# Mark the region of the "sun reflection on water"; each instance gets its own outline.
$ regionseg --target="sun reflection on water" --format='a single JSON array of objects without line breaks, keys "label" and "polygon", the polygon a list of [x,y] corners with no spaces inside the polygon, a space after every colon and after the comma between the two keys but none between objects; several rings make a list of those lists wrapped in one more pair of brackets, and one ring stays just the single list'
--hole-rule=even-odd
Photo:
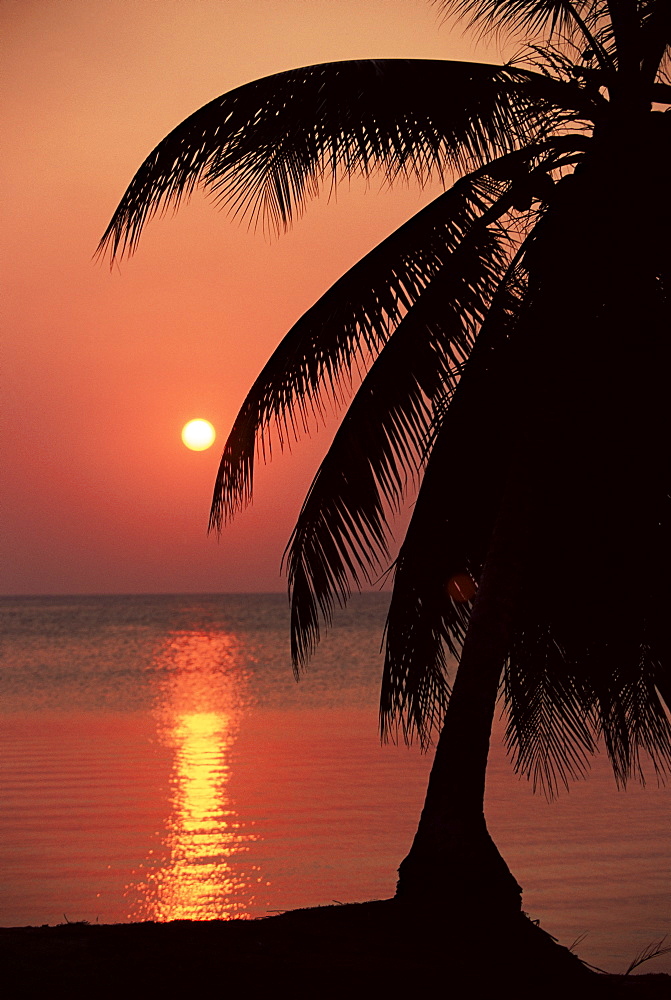
[{"label": "sun reflection on water", "polygon": [[245,706],[247,678],[241,664],[240,642],[234,635],[223,633],[186,632],[172,634],[155,658],[157,738],[173,754],[169,793],[170,811],[165,820],[161,836],[162,847],[144,862],[140,880],[127,887],[127,895],[136,897],[130,920],[221,919],[243,916],[257,904],[256,893],[265,884],[257,866],[245,863],[250,844],[260,837],[241,822],[227,788],[231,773],[231,751]]}]

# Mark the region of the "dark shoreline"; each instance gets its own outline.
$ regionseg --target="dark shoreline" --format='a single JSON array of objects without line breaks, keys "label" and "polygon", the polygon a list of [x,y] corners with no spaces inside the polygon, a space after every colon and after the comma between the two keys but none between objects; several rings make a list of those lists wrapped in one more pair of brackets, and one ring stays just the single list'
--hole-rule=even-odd
[{"label": "dark shoreline", "polygon": [[286,986],[294,995],[362,997],[403,997],[444,985],[445,996],[484,999],[508,993],[518,998],[608,998],[612,997],[671,998],[671,976],[651,973],[628,976],[606,975],[593,971],[523,915],[503,920],[436,911],[429,915],[390,900],[291,911],[257,920],[94,925],[75,923],[40,927],[0,928],[0,984],[7,999],[49,996],[54,991],[67,996],[198,995],[206,990],[220,995],[236,989],[253,998]]}]

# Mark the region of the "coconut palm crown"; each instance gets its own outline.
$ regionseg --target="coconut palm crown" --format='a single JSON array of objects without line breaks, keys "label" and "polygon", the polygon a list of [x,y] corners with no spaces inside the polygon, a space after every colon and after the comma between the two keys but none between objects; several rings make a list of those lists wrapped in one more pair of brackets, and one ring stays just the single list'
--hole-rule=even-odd
[{"label": "coconut palm crown", "polygon": [[[671,683],[668,629],[670,536],[669,403],[670,204],[667,181],[671,149],[671,87],[668,77],[671,5],[664,0],[446,0],[442,9],[484,29],[519,33],[526,43],[519,58],[505,65],[407,59],[332,63],[296,69],[250,83],[216,99],[186,119],[149,154],[124,195],[100,244],[114,255],[134,250],[146,221],[201,186],[240,215],[280,231],[325,187],[347,177],[381,175],[386,183],[442,181],[444,191],[343,275],[289,331],[253,384],[226,443],[214,492],[210,525],[218,530],[252,498],[255,455],[303,434],[329,397],[341,402],[355,375],[363,376],[304,503],[285,555],[290,587],[292,648],[296,669],[305,664],[337,605],[346,603],[352,588],[374,583],[389,564],[389,516],[417,488],[413,515],[393,568],[394,584],[386,629],[381,704],[382,731],[428,742],[446,719],[466,742],[479,726],[450,721],[447,655],[462,659],[458,674],[474,678],[468,698],[486,701],[479,756],[486,758],[494,704],[502,682],[513,765],[551,793],[584,768],[601,739],[620,782],[642,774],[643,763],[661,773],[671,760]],[[482,810],[483,774],[476,782],[475,811]],[[465,667],[470,633],[477,650]]]}]

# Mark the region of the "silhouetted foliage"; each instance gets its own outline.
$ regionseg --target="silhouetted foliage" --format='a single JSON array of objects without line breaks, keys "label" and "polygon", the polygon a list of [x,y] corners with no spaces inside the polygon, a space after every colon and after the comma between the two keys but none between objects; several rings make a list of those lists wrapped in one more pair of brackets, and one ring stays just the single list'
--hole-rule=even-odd
[{"label": "silhouetted foliage", "polygon": [[414,513],[394,567],[381,703],[382,729],[427,741],[442,724],[450,694],[446,670],[447,651],[459,657],[474,603],[449,584],[455,577],[480,583],[496,526],[515,482],[523,483],[528,502],[517,548],[521,581],[502,670],[508,721],[507,740],[517,768],[551,793],[581,772],[602,737],[619,781],[641,773],[641,753],[661,772],[671,759],[668,613],[670,540],[668,410],[670,258],[668,176],[671,128],[668,56],[671,39],[671,3],[659,0],[443,0],[442,8],[485,30],[519,32],[526,43],[513,65],[396,60],[333,63],[292,70],[238,88],[194,113],[155,148],[133,179],[100,243],[114,254],[134,250],[146,220],[201,186],[237,213],[281,231],[322,188],[349,176],[381,174],[387,182],[441,180],[447,190],[348,271],[290,330],[252,386],[225,446],[212,504],[211,526],[217,530],[252,498],[255,451],[266,455],[274,433],[281,445],[303,433],[328,396],[341,402],[354,369],[366,372],[309,491],[286,553],[292,605],[292,649],[297,669],[305,663],[337,605],[346,603],[352,587],[375,581],[388,564],[388,517],[420,483]]}]

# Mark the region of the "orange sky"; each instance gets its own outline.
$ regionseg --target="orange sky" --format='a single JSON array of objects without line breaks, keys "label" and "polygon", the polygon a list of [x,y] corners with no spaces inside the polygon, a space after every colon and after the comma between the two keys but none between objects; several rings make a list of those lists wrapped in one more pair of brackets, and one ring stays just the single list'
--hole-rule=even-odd
[{"label": "orange sky", "polygon": [[[152,222],[135,257],[112,270],[91,260],[98,240],[135,169],[162,136],[204,102],[251,79],[303,64],[360,57],[474,58],[476,50],[456,29],[440,25],[437,10],[426,0],[5,0],[0,4],[1,72],[7,102],[3,124],[2,189],[3,466],[2,481],[3,593],[71,593],[283,590],[278,564],[303,496],[335,425],[303,442],[258,475],[256,501],[218,541],[205,535],[210,496],[222,442],[249,385],[284,332],[335,278],[429,199],[417,191],[340,190],[337,202],[315,202],[290,234],[272,242],[229,219],[199,194],[176,216]],[[181,425],[196,415],[211,419],[220,435],[213,449],[201,453],[187,452],[180,440]],[[479,46],[477,58],[494,60],[498,53]]]}]

